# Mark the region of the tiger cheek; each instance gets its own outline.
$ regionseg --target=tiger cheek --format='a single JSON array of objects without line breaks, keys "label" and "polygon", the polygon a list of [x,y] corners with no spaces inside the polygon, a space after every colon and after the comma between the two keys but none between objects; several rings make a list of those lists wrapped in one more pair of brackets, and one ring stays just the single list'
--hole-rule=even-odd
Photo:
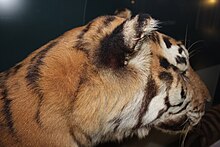
[{"label": "tiger cheek", "polygon": [[[190,76],[188,76],[191,82],[192,90],[194,91],[195,95],[199,95],[197,96],[195,96],[194,99],[197,99],[203,103],[206,101],[210,101],[211,100],[211,96],[208,89],[197,73],[190,67],[188,71],[189,72],[188,75]],[[197,83],[195,84],[192,83]]]},{"label": "tiger cheek", "polygon": [[187,80],[189,81],[188,86],[189,90],[191,94],[190,99],[191,103],[189,107],[188,106],[187,116],[191,119],[192,123],[191,123],[193,126],[197,124],[200,120],[203,115],[204,115],[205,109],[205,104],[207,100],[208,102],[211,98],[210,94],[206,86],[202,80],[200,78],[196,72],[190,67],[187,73],[189,79]]}]

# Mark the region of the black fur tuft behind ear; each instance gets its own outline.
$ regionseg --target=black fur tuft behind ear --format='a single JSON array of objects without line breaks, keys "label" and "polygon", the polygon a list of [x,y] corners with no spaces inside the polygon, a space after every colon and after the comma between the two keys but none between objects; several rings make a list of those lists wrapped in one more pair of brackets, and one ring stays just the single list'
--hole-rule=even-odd
[{"label": "black fur tuft behind ear", "polygon": [[99,51],[98,57],[99,61],[99,65],[103,65],[104,67],[116,69],[122,67],[126,66],[129,61],[128,61],[134,53],[138,51],[135,47],[138,41],[140,40],[151,33],[152,33],[152,31],[156,30],[157,22],[156,20],[152,19],[149,15],[145,14],[139,14],[141,15],[136,15],[136,16],[125,21],[114,30],[113,31],[110,35],[106,36],[101,42],[101,47]]},{"label": "black fur tuft behind ear", "polygon": [[127,54],[131,53],[132,51],[126,46],[124,42],[123,29],[123,25],[119,25],[109,36],[107,36],[102,40],[101,44],[101,48],[99,56],[100,62],[101,65],[105,65],[106,66],[114,69],[119,67],[123,67],[126,55]]}]

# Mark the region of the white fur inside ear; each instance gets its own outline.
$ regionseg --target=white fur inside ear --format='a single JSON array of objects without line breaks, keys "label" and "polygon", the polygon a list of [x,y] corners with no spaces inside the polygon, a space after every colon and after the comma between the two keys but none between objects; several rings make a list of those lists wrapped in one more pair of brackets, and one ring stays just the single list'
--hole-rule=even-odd
[{"label": "white fur inside ear", "polygon": [[147,20],[147,23],[144,27],[143,31],[145,35],[149,34],[153,31],[157,30],[159,22],[159,21],[152,18],[151,18]]},{"label": "white fur inside ear", "polygon": [[[138,40],[143,37],[149,34],[153,31],[157,30],[159,22],[156,20],[150,17],[145,20],[142,20],[145,22],[138,22],[140,15],[136,15],[135,17],[131,19],[126,21],[123,27],[124,42],[128,47],[133,48],[137,41]],[[140,26],[137,24],[142,23],[144,24]],[[141,38],[136,38],[139,36]],[[137,27],[141,27],[142,28],[137,28]],[[139,30],[141,31],[136,31]]]}]

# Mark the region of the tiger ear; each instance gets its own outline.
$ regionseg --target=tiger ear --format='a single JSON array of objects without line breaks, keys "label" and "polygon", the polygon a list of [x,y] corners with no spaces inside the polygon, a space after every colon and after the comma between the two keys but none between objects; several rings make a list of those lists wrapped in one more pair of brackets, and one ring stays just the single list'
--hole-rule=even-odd
[{"label": "tiger ear", "polygon": [[115,11],[115,15],[122,18],[129,19],[131,18],[132,14],[132,13],[129,9],[125,8],[123,9],[119,9]]},{"label": "tiger ear", "polygon": [[116,68],[126,66],[131,55],[138,51],[138,49],[134,47],[136,46],[137,42],[146,36],[152,33],[152,31],[156,30],[157,25],[157,21],[151,18],[150,15],[146,14],[139,14],[123,22],[122,24],[115,28],[111,34],[105,37],[101,43],[101,48],[99,56],[100,62],[101,64],[111,68]]}]

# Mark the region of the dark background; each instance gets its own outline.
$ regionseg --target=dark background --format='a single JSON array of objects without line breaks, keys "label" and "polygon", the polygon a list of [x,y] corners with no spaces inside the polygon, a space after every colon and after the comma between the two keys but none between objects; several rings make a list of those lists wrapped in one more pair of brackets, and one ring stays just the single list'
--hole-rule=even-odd
[{"label": "dark background", "polygon": [[[25,58],[30,53],[44,44],[62,34],[66,31],[72,28],[86,24],[89,21],[100,15],[113,14],[115,10],[122,8],[129,8],[134,14],[139,13],[149,13],[152,17],[161,21],[162,22],[160,31],[179,40],[186,41],[186,45],[190,50],[192,58],[190,58],[193,68],[203,72],[203,78],[204,80],[215,86],[208,86],[212,91],[212,96],[215,97],[214,102],[215,104],[220,102],[220,83],[219,79],[220,55],[220,0],[0,0],[0,72],[6,70]],[[210,72],[204,74],[203,70],[218,66]],[[217,75],[217,78],[211,81],[212,75]]]},{"label": "dark background", "polygon": [[188,30],[187,41],[187,45],[188,47],[195,42],[200,41],[191,48],[191,50],[196,50],[195,55],[191,58],[194,69],[199,69],[216,64],[220,63],[219,55],[220,37],[220,5],[217,1],[215,5],[208,2],[214,0],[136,0],[133,5],[130,0],[51,0],[0,0],[0,71],[5,70],[12,66],[26,57],[29,53],[38,48],[47,42],[57,37],[66,31],[70,29],[84,24],[98,16],[108,14],[113,14],[116,9],[121,8],[130,8],[134,14],[139,13],[150,13],[155,19],[159,19],[162,23],[161,31],[177,39],[184,40],[185,38],[186,30]]},{"label": "dark background", "polygon": [[113,14],[115,10],[123,8],[129,8],[134,14],[139,13],[149,13],[152,17],[161,21],[162,22],[160,31],[179,40],[186,41],[186,46],[190,48],[191,56],[190,60],[192,65],[195,70],[199,70],[216,65],[219,65],[220,61],[220,1],[218,0],[0,0],[0,72],[5,70],[22,60],[33,51],[49,41],[61,35],[66,31],[75,27],[83,25],[100,15]]}]

